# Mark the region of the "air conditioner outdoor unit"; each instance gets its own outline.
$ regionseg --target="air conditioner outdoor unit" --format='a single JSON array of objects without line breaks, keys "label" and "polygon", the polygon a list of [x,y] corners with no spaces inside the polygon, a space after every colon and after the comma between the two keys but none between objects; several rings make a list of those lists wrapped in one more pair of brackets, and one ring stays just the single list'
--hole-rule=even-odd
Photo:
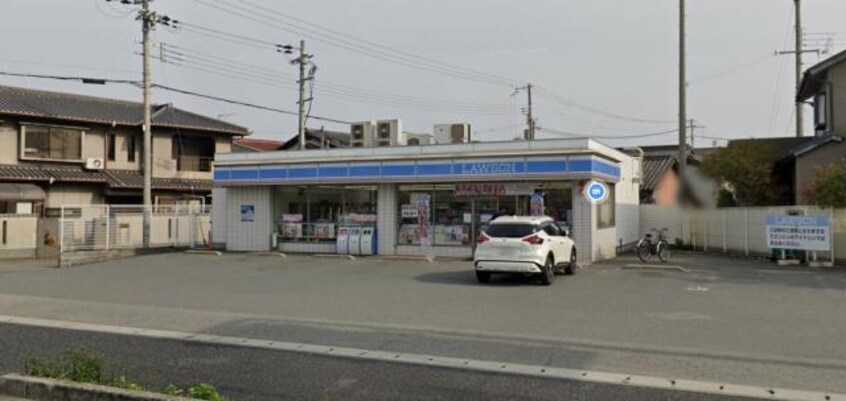
[{"label": "air conditioner outdoor unit", "polygon": [[439,124],[434,126],[434,135],[436,143],[443,144],[466,143],[470,141],[470,132],[471,126],[467,123],[459,123],[457,124]]},{"label": "air conditioner outdoor unit", "polygon": [[376,121],[376,133],[374,146],[380,147],[389,146],[402,146],[406,144],[405,134],[402,130],[402,125],[401,120],[397,119],[391,120],[382,120]]},{"label": "air conditioner outdoor unit", "polygon": [[410,146],[429,145],[433,143],[433,137],[431,134],[421,133],[406,133],[406,144]]},{"label": "air conditioner outdoor unit", "polygon": [[372,147],[373,145],[376,127],[375,121],[365,121],[363,122],[356,122],[351,125],[351,130],[350,147]]},{"label": "air conditioner outdoor unit", "polygon": [[104,159],[102,158],[87,158],[85,162],[85,169],[90,170],[102,170],[104,167]]}]

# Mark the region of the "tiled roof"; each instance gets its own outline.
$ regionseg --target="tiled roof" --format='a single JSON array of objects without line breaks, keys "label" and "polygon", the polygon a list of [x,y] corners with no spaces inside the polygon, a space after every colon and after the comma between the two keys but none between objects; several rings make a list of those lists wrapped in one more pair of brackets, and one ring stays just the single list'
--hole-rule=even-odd
[{"label": "tiled roof", "polygon": [[644,157],[642,165],[642,172],[641,191],[653,191],[667,172],[675,167],[677,163],[677,158],[673,157]]},{"label": "tiled roof", "polygon": [[8,182],[13,181],[36,182],[50,182],[51,178],[54,182],[68,182],[85,183],[106,184],[106,178],[98,171],[89,171],[77,166],[56,166],[34,165],[0,165],[0,180]]},{"label": "tiled roof", "polygon": [[283,145],[283,141],[271,140],[267,139],[249,138],[242,138],[244,139],[239,139],[234,142],[234,145],[239,146],[253,150],[263,152],[268,151],[272,151],[276,150]]},{"label": "tiled roof", "polygon": [[[160,178],[154,177],[152,181],[152,185],[154,189],[165,190],[176,190],[185,191],[198,190],[209,191],[212,187],[212,180],[173,178]],[[143,189],[143,175],[141,172],[129,170],[104,170],[103,173],[107,177],[110,188],[119,189]]]},{"label": "tiled roof", "polygon": [[[74,94],[5,86],[0,86],[0,115],[11,115],[24,117],[47,118],[67,121],[135,126],[140,126],[143,122],[143,107],[142,103]],[[199,130],[236,135],[249,135],[248,129],[226,122],[179,109],[169,104],[153,106],[153,126]]]},{"label": "tiled roof", "polygon": [[[78,166],[9,165],[0,165],[0,182],[45,182],[49,183],[51,179],[55,182],[62,183],[85,183],[107,185],[113,189],[143,189],[143,174],[137,171],[125,170],[110,170],[90,171]],[[153,189],[162,190],[168,190],[189,191],[193,190],[208,191],[212,189],[212,180],[173,178],[162,178],[154,177],[152,183]]]}]

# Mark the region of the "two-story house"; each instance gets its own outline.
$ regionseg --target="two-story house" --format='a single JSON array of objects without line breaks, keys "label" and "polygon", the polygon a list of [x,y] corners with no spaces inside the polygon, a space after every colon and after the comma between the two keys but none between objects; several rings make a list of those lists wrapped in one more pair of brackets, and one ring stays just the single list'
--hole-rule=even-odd
[{"label": "two-story house", "polygon": [[[140,204],[142,200],[143,176],[143,107],[141,103],[111,99],[6,86],[0,86],[0,213],[14,213],[53,216],[62,205],[113,204]],[[153,106],[152,171],[152,190],[155,204],[192,203],[209,203],[212,184],[212,163],[214,154],[230,152],[233,138],[250,134],[246,128],[179,109],[170,104]]]}]

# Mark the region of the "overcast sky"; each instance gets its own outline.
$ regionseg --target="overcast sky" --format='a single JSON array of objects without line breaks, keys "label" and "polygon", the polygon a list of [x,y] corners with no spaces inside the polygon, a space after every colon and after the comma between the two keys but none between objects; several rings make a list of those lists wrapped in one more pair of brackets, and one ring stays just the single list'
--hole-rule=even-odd
[{"label": "overcast sky", "polygon": [[[152,8],[195,27],[174,31],[160,27],[153,35],[157,44],[164,42],[170,64],[154,61],[154,82],[208,94],[296,111],[295,67],[270,46],[251,41],[246,45],[198,34],[198,29],[210,28],[272,43],[295,43],[304,38],[318,68],[312,115],[350,121],[400,117],[406,131],[431,132],[433,123],[470,121],[479,140],[502,140],[521,135],[526,93],[514,95],[508,83],[531,82],[543,89],[536,90],[535,111],[540,127],[570,133],[610,137],[672,131],[677,114],[678,2],[674,0],[354,0],[156,0]],[[727,138],[793,135],[793,58],[773,55],[776,50],[792,48],[793,2],[789,0],[688,0],[689,115],[705,128],[695,131],[703,136]],[[130,9],[100,0],[4,0],[0,39],[0,70],[4,71],[140,79],[140,28]],[[296,118],[157,90],[153,99],[247,126],[260,138],[287,139],[296,132]],[[803,13],[806,33],[840,32],[833,51],[843,50],[846,39],[841,17],[846,15],[846,0],[805,0]],[[97,86],[0,76],[0,83],[136,100],[140,100],[141,91],[128,85]],[[601,140],[614,145],[673,143],[677,137],[672,133],[633,140]],[[415,55],[473,71],[443,73],[452,67],[409,59]],[[309,126],[348,130],[343,126],[311,120]],[[297,18],[336,31],[331,33],[289,18]],[[820,61],[817,55],[806,55],[807,66]],[[712,139],[698,138],[696,146],[711,145]],[[541,131],[540,138],[557,137],[548,131]],[[297,24],[311,31],[296,34]]]}]

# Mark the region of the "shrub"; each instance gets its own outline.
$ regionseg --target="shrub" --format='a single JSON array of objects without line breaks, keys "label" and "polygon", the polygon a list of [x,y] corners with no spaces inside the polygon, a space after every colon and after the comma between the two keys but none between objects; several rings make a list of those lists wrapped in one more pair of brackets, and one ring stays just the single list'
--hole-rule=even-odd
[{"label": "shrub", "polygon": [[187,395],[189,397],[210,401],[226,401],[226,398],[221,395],[214,387],[208,384],[204,383],[200,383],[196,385],[189,388]]}]

